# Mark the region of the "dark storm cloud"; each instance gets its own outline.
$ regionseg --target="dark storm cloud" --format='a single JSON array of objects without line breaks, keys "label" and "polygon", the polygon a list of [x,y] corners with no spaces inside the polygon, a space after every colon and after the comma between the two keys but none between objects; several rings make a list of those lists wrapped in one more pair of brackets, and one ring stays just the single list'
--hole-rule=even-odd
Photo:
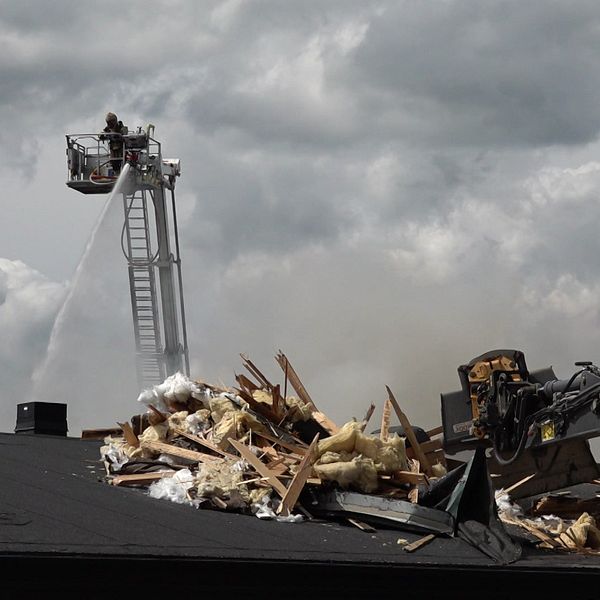
[{"label": "dark storm cloud", "polygon": [[[536,145],[583,143],[594,139],[600,126],[600,73],[596,57],[600,49],[599,16],[595,2],[579,2],[576,6],[559,2],[460,2],[408,3],[390,5],[372,20],[364,43],[355,52],[356,63],[347,72],[348,84],[359,76],[364,82],[360,94],[368,109],[379,112],[379,130],[395,121],[398,111],[412,111],[419,127],[412,137],[426,138],[447,144]],[[402,125],[391,130],[403,131]]]},{"label": "dark storm cloud", "polygon": [[[79,225],[71,220],[74,200],[47,184],[64,175],[64,148],[53,141],[74,128],[99,129],[106,109],[115,111],[131,127],[154,123],[166,155],[183,159],[178,197],[193,376],[230,383],[239,351],[247,351],[266,370],[278,348],[287,350],[319,404],[339,421],[361,413],[389,382],[418,421],[435,426],[438,420],[437,393],[457,385],[455,367],[491,347],[514,346],[532,352],[530,366],[569,365],[572,351],[593,358],[600,277],[591,257],[599,251],[596,233],[600,113],[598,65],[600,8],[593,2],[365,2],[193,1],[107,2],[0,2],[0,41],[6,49],[0,57],[2,126],[0,164],[18,203],[33,194],[48,194],[46,211],[33,211],[30,221],[4,220],[21,226],[23,253],[38,245],[40,255],[69,239]],[[106,237],[106,245],[86,277],[102,292],[85,297],[67,345],[90,348],[94,368],[76,367],[88,393],[80,412],[88,423],[111,423],[126,384],[127,368],[101,360],[130,345],[124,262]],[[39,358],[38,342],[51,329],[61,284],[38,289],[49,304],[40,313],[22,312],[21,328],[9,329],[18,289],[32,289],[25,280],[13,277],[0,312],[1,333],[12,332],[30,350],[31,359],[3,359],[24,381]],[[15,167],[28,174],[26,189],[20,187]],[[56,369],[57,390],[71,374]],[[53,152],[34,171],[33,165],[49,147]],[[120,213],[116,210],[110,232],[119,229]],[[10,259],[19,257],[17,239],[10,248]]]}]

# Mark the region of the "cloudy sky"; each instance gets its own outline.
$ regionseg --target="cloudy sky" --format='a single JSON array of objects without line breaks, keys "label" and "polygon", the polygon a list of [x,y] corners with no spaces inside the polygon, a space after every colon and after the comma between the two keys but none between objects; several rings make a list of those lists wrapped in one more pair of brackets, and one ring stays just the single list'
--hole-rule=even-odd
[{"label": "cloudy sky", "polygon": [[[135,413],[137,388],[133,366],[126,268],[118,247],[123,208],[101,196],[84,196],[66,188],[64,133],[98,131],[108,110],[116,112],[130,128],[152,122],[167,155],[181,158],[183,171],[177,192],[193,377],[232,384],[244,351],[274,379],[280,377],[272,356],[281,348],[287,353],[318,405],[337,422],[361,415],[371,401],[381,404],[388,383],[413,421],[429,428],[439,424],[439,393],[459,387],[455,368],[488,349],[506,347],[524,350],[531,368],[553,365],[560,376],[570,376],[573,360],[598,360],[600,282],[598,225],[600,214],[600,4],[590,1],[384,1],[178,0],[114,2],[0,0],[0,174],[2,178],[0,245],[0,431],[14,428],[15,403],[32,399],[69,402],[70,431],[110,425]],[[84,264],[77,268],[96,227]],[[46,354],[53,328],[52,358]]]}]

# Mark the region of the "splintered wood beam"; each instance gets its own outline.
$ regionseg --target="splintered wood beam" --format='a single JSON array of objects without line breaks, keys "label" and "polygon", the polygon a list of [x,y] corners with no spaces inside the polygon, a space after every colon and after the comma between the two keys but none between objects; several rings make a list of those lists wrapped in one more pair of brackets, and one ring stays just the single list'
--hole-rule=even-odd
[{"label": "splintered wood beam", "polygon": [[211,462],[219,459],[218,458],[204,453],[178,447],[164,442],[154,441],[142,441],[141,446],[152,451],[171,455],[197,462]]},{"label": "splintered wood beam", "polygon": [[177,471],[159,471],[157,472],[153,472],[134,474],[127,474],[114,477],[111,481],[111,484],[116,486],[139,485],[146,485],[166,477],[172,477]]},{"label": "splintered wood beam", "polygon": [[240,383],[241,389],[237,390],[238,394],[250,407],[254,411],[260,414],[271,422],[276,424],[279,422],[280,418],[275,412],[272,407],[265,403],[259,402],[253,398],[253,397]]},{"label": "splintered wood beam", "polygon": [[319,411],[312,411],[312,418],[331,435],[335,435],[339,431],[339,427],[323,413]]},{"label": "splintered wood beam", "polygon": [[375,410],[375,404],[371,403],[361,423],[361,430],[364,431],[373,414]]},{"label": "splintered wood beam", "polygon": [[265,478],[282,499],[285,495],[287,490],[285,486],[269,468],[256,457],[248,447],[234,439],[228,438],[229,443],[237,450],[241,457],[245,459],[258,473],[260,475]]},{"label": "splintered wood beam", "polygon": [[129,422],[125,422],[123,423],[117,422],[122,431],[125,440],[129,445],[137,448],[140,444],[138,437],[135,434]]},{"label": "splintered wood beam", "polygon": [[429,437],[432,438],[439,435],[443,433],[443,426],[439,426],[437,427],[427,431],[426,432]]},{"label": "splintered wood beam", "polygon": [[391,403],[395,411],[407,437],[424,471],[427,475],[431,475],[431,466],[423,451],[415,435],[409,420],[401,409],[390,388],[386,386],[390,403]]},{"label": "splintered wood beam", "polygon": [[280,388],[279,384],[272,387],[272,403],[273,411],[277,416],[279,420],[286,414],[286,410],[285,403],[282,399],[280,393]]},{"label": "splintered wood beam", "polygon": [[287,515],[292,511],[304,486],[312,471],[312,465],[315,459],[315,453],[319,437],[318,432],[313,439],[306,453],[299,464],[298,469],[291,482],[277,510],[278,514]]},{"label": "splintered wood beam", "polygon": [[244,365],[249,372],[265,387],[269,389],[273,387],[272,385],[258,368],[254,364],[249,358],[246,354],[240,354]]},{"label": "splintered wood beam", "polygon": [[226,452],[222,450],[215,445],[208,441],[204,439],[189,433],[181,429],[177,428],[173,428],[172,431],[174,431],[176,434],[186,438],[218,454],[223,457],[232,459],[237,460],[237,457],[232,454]]},{"label": "splintered wood beam", "polygon": [[238,383],[250,393],[261,388],[244,375],[243,374],[239,374],[234,377]]},{"label": "splintered wood beam", "polygon": [[386,399],[383,406],[382,418],[380,432],[380,437],[381,441],[387,441],[389,436],[389,428],[391,415],[391,411],[392,407],[389,399]]},{"label": "splintered wood beam", "polygon": [[318,410],[296,372],[283,352],[280,350],[276,356],[275,359],[285,374],[291,385],[298,395],[299,398],[307,405],[308,405],[311,411],[316,411]]}]

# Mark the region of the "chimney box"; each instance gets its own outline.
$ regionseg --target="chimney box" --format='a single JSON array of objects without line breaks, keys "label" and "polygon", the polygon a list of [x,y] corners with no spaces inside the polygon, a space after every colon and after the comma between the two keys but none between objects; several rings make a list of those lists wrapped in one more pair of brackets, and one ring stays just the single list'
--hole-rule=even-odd
[{"label": "chimney box", "polygon": [[32,402],[17,404],[17,417],[15,433],[20,434],[41,434],[63,436],[67,436],[67,405],[60,403],[37,402]]}]

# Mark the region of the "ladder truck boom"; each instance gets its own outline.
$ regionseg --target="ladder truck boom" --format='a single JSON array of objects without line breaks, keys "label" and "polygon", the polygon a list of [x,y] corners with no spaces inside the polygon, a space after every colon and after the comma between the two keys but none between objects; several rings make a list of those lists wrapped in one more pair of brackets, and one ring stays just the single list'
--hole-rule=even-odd
[{"label": "ladder truck boom", "polygon": [[128,267],[134,334],[136,347],[138,384],[144,388],[161,382],[169,375],[179,370],[189,376],[189,366],[181,265],[175,198],[175,183],[180,174],[180,160],[162,158],[161,144],[152,137],[155,128],[151,125],[146,128],[120,135],[121,157],[109,150],[105,134],[70,134],[66,136],[67,144],[68,187],[84,194],[104,194],[113,192],[122,197],[124,220],[121,243]]}]

